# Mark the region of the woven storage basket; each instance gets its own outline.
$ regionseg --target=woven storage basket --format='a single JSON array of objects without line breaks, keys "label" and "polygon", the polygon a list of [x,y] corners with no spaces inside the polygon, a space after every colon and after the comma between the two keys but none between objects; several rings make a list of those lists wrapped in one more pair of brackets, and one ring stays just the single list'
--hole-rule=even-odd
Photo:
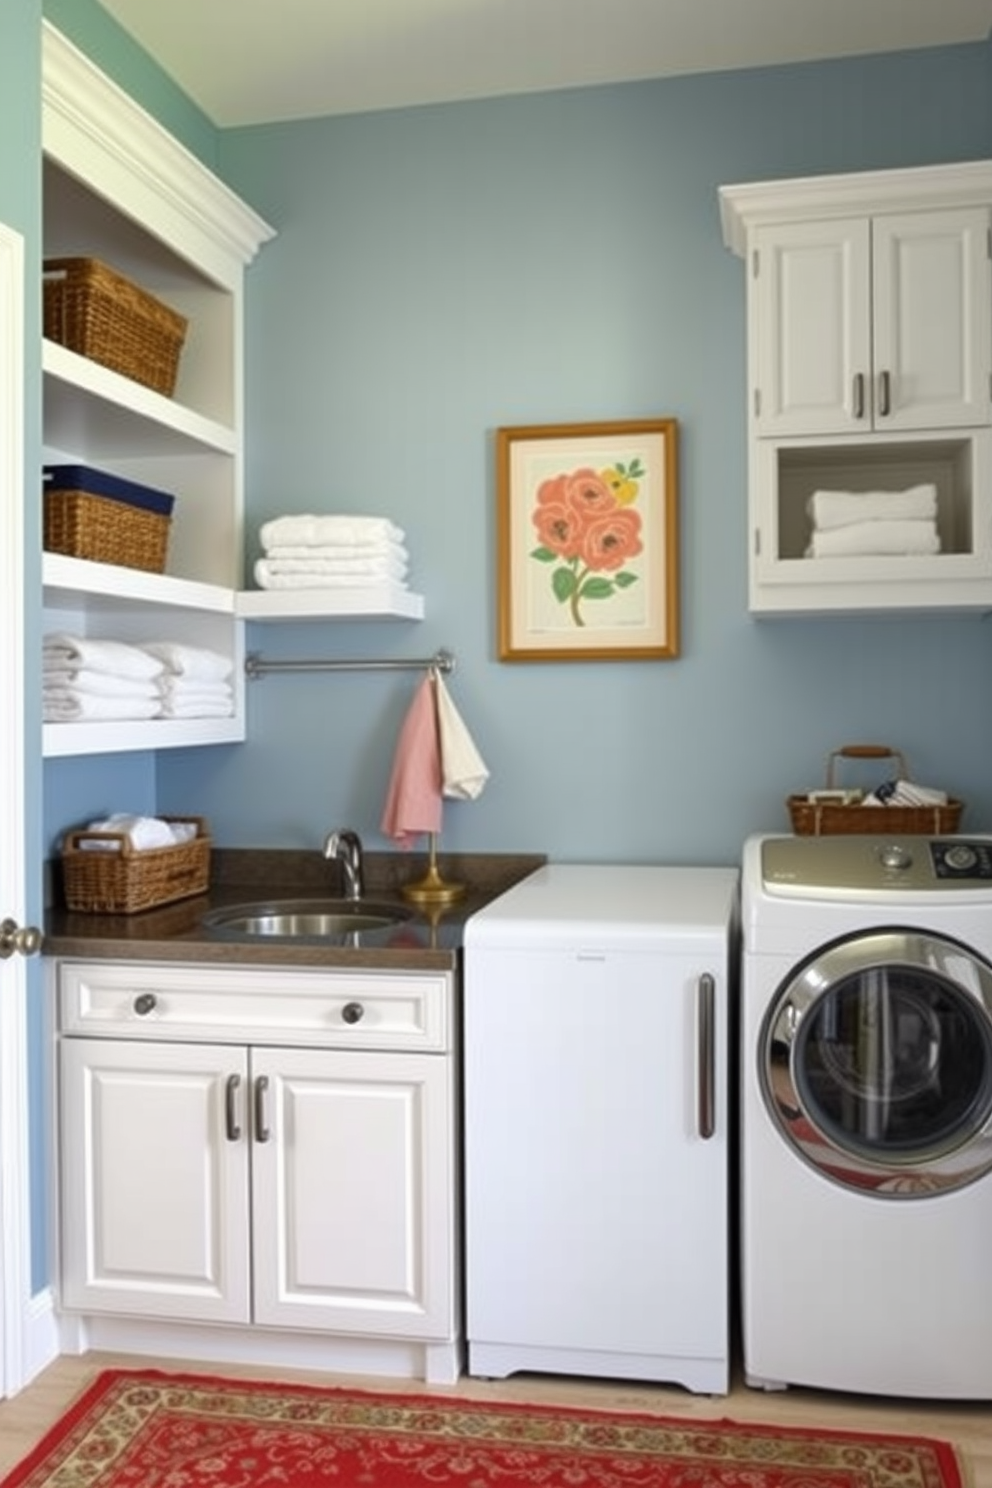
[{"label": "woven storage basket", "polygon": [[[963,802],[951,799],[943,806],[869,806],[818,800],[814,791],[812,801],[809,794],[790,794],[786,802],[794,834],[799,835],[915,834],[924,835],[947,835],[957,831],[963,809]],[[902,751],[882,745],[847,745],[832,751],[828,757],[826,776],[826,790],[835,790],[836,762],[841,759],[892,759],[896,762],[899,779],[910,779]]]},{"label": "woven storage basket", "polygon": [[169,397],[173,394],[188,323],[186,319],[97,258],[51,258],[44,261],[43,294],[43,336]]},{"label": "woven storage basket", "polygon": [[174,497],[82,466],[45,467],[44,504],[44,549],[74,557],[158,573],[165,572],[171,516]]},{"label": "woven storage basket", "polygon": [[[130,914],[206,892],[209,883],[211,841],[204,817],[165,817],[166,822],[195,822],[198,834],[189,842],[170,847],[135,850],[126,834],[81,830],[71,831],[64,838],[61,855],[64,895],[69,910],[109,914]],[[85,841],[102,846],[83,847]]]}]

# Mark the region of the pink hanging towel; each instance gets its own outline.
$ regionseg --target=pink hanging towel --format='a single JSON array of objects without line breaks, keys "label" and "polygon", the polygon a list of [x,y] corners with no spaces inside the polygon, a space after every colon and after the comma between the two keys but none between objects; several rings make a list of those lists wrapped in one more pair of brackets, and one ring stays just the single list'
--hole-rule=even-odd
[{"label": "pink hanging towel", "polygon": [[406,849],[420,833],[440,833],[442,818],[442,781],[436,705],[432,680],[428,675],[420,684],[404,719],[398,737],[381,826],[382,832]]}]

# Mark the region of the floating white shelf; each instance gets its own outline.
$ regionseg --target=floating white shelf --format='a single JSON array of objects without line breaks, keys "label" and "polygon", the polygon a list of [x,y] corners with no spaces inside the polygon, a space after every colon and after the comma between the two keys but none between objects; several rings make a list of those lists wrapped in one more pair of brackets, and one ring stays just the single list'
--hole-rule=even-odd
[{"label": "floating white shelf", "polygon": [[361,619],[404,618],[418,620],[423,619],[425,609],[423,597],[395,585],[379,584],[361,588],[239,591],[235,597],[235,613],[243,619],[267,621],[348,618]]}]

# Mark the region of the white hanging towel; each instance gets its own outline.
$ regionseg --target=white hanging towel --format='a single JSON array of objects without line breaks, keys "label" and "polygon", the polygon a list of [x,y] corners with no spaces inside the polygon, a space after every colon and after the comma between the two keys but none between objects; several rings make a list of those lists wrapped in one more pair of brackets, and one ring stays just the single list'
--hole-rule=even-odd
[{"label": "white hanging towel", "polygon": [[439,672],[434,677],[442,776],[442,792],[445,797],[460,799],[476,799],[481,793],[489,777],[489,772],[465,724],[451,698]]}]

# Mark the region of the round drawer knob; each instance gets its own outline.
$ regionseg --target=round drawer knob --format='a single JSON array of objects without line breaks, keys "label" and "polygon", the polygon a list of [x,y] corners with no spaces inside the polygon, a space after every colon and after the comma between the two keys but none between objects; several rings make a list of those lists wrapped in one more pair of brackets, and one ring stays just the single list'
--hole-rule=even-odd
[{"label": "round drawer knob", "polygon": [[136,997],[133,1005],[135,1013],[140,1016],[146,1016],[154,1010],[157,1004],[157,1000],[154,994],[150,993],[143,993]]},{"label": "round drawer knob", "polygon": [[342,1017],[345,1022],[349,1024],[355,1024],[359,1022],[364,1015],[364,1009],[361,1003],[355,1002],[350,1002],[343,1007],[342,1012]]}]

